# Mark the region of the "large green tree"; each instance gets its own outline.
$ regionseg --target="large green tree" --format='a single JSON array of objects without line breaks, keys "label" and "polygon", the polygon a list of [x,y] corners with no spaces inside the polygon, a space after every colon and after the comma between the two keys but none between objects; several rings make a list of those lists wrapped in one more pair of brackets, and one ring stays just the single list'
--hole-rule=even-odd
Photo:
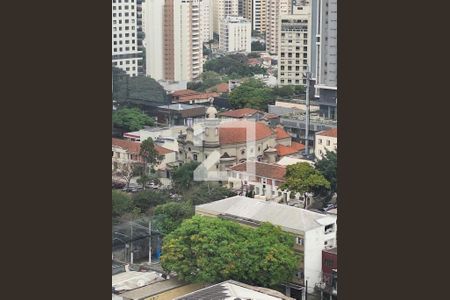
[{"label": "large green tree", "polygon": [[216,182],[200,182],[200,183],[193,185],[190,190],[186,191],[183,195],[184,200],[188,201],[194,205],[198,205],[215,201],[223,199],[228,197],[235,196],[235,193],[223,186]]},{"label": "large green tree", "polygon": [[145,190],[138,193],[137,193],[132,196],[133,204],[134,206],[139,208],[141,211],[146,212],[151,208],[153,208],[168,201],[170,198],[167,192],[158,190]]},{"label": "large green tree", "polygon": [[263,110],[267,110],[267,106],[273,97],[272,90],[264,85],[264,83],[259,80],[253,78],[244,82],[239,86],[233,89],[229,97],[230,104],[235,108],[242,108],[246,107],[258,109]]},{"label": "large green tree", "polygon": [[113,99],[118,101],[119,103],[132,99],[154,102],[155,103],[166,103],[167,95],[163,87],[156,81],[150,77],[142,76],[129,77],[124,71],[118,68],[114,67],[112,68],[113,86]]},{"label": "large green tree", "polygon": [[175,169],[172,174],[172,180],[174,188],[179,192],[185,191],[189,189],[190,189],[191,186],[193,181],[193,173],[195,169],[199,166],[199,162],[191,161],[180,166]]},{"label": "large green tree", "polygon": [[251,66],[247,65],[248,57],[244,54],[232,54],[214,59],[207,61],[204,65],[204,71],[213,71],[220,74],[224,74],[230,76],[232,80],[244,77],[248,77],[252,76],[256,74],[265,74],[267,71],[259,66]]},{"label": "large green tree", "polygon": [[289,280],[298,266],[299,257],[295,254],[293,247],[294,241],[293,237],[270,224],[264,224],[257,228],[250,228],[242,226],[234,222],[211,217],[194,216],[193,218],[186,220],[174,231],[164,238],[161,261],[162,267],[167,271],[176,272],[180,279],[192,282],[214,283],[229,279],[233,279],[247,283],[261,286],[272,287]]},{"label": "large green tree", "polygon": [[160,232],[165,235],[170,233],[176,229],[184,220],[189,218],[193,216],[194,212],[194,207],[190,203],[184,202],[171,202],[159,205],[155,207],[154,214],[154,227]]},{"label": "large green tree", "polygon": [[133,203],[128,195],[120,191],[114,190],[112,190],[112,217],[115,218],[119,217],[131,211],[133,207]]},{"label": "large green tree", "polygon": [[330,190],[332,193],[337,192],[337,152],[333,152],[327,150],[325,155],[321,159],[316,162],[315,166],[318,171],[330,182]]},{"label": "large green tree", "polygon": [[330,182],[317,170],[308,163],[304,162],[287,166],[286,175],[286,181],[281,186],[282,189],[287,189],[293,192],[297,192],[302,194],[307,192],[311,192],[317,195],[322,194],[326,192],[330,189]]},{"label": "large green tree", "polygon": [[112,121],[115,127],[122,129],[126,131],[134,131],[142,129],[145,125],[152,126],[154,125],[154,120],[138,108],[120,108],[112,113]]},{"label": "large green tree", "polygon": [[161,161],[163,157],[160,155],[156,149],[155,144],[152,138],[150,137],[141,142],[140,149],[140,155],[144,161],[145,163],[145,174],[148,175],[148,172],[147,167],[152,167],[156,165]]}]

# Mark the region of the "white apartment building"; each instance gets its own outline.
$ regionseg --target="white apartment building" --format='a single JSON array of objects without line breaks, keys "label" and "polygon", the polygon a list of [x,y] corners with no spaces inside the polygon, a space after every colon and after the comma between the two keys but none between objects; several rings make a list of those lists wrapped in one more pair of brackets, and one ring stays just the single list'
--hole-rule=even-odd
[{"label": "white apartment building", "polygon": [[148,0],[144,6],[143,22],[145,35],[146,59],[146,75],[150,76],[156,80],[177,81],[191,81],[202,73],[203,69],[203,51],[201,34],[200,9],[201,0]]},{"label": "white apartment building", "polygon": [[228,16],[238,16],[239,6],[239,1],[237,0],[213,0],[213,32],[220,34],[220,25],[223,19]]},{"label": "white apartment building", "polygon": [[279,27],[280,15],[286,15],[291,13],[292,9],[292,0],[266,0],[266,48],[269,53],[274,54],[278,54],[278,49],[279,41],[278,43],[279,33],[278,34]]},{"label": "white apartment building", "polygon": [[267,0],[252,0],[252,29],[261,33],[264,33],[266,30],[266,6]]},{"label": "white apartment building", "polygon": [[224,52],[251,52],[251,22],[242,17],[236,17],[228,16],[223,19],[220,28],[221,31],[219,37],[219,49]]},{"label": "white apartment building", "polygon": [[318,14],[316,27],[316,78],[316,88],[320,94],[320,89],[337,90],[337,0],[318,0],[316,9]]},{"label": "white apartment building", "polygon": [[[305,286],[306,280],[308,283],[308,292],[312,294],[315,285],[321,281],[322,261],[322,250],[336,247],[337,217],[333,215],[326,215],[295,207],[270,201],[259,200],[242,196],[236,196],[201,205],[195,206],[195,214],[212,217],[218,217],[228,219],[244,225],[257,226],[263,222],[269,222],[276,226],[280,226],[282,230],[293,235],[295,238],[294,250],[303,254],[303,258],[299,263],[297,272],[293,276],[291,282],[298,285]],[[286,292],[289,297],[290,290],[288,287]]]},{"label": "white apartment building", "polygon": [[327,151],[334,152],[338,151],[337,150],[337,128],[334,128],[329,130],[323,131],[316,133],[315,138],[315,147],[314,151],[316,159],[319,160],[323,158]]},{"label": "white apartment building", "polygon": [[125,71],[130,76],[138,76],[138,61],[142,59],[138,50],[137,33],[137,9],[136,0],[112,0],[112,65]]},{"label": "white apartment building", "polygon": [[296,14],[284,15],[280,15],[279,30],[279,36],[278,40],[279,44],[278,55],[278,85],[306,85],[306,73],[310,64],[311,53],[310,44],[310,6],[302,6],[295,10]]},{"label": "white apartment building", "polygon": [[199,0],[200,10],[200,27],[202,43],[205,43],[213,39],[213,3],[211,3],[215,0]]}]

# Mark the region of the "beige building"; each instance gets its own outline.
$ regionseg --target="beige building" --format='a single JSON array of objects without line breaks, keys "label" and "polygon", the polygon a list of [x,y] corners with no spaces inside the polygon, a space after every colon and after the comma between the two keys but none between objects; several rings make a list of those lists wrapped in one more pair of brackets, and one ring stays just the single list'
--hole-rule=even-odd
[{"label": "beige building", "polygon": [[302,6],[295,10],[295,14],[280,16],[278,35],[279,48],[278,51],[278,85],[306,85],[306,73],[310,64],[311,55],[310,38],[311,32],[310,23],[311,15],[310,6]]},{"label": "beige building", "polygon": [[201,2],[198,0],[150,0],[143,6],[143,27],[145,35],[144,43],[146,48],[146,69],[147,74],[156,80],[177,81],[190,81],[199,76],[203,70],[203,52],[201,30]]},{"label": "beige building", "polygon": [[279,26],[280,16],[290,14],[292,10],[291,8],[292,0],[267,0],[266,5],[266,50],[272,54],[278,54],[278,46],[279,32],[278,34]]},{"label": "beige building", "polygon": [[252,30],[259,31],[257,32],[264,33],[266,30],[266,6],[267,0],[243,0],[243,7],[242,16],[248,20],[250,20],[252,24]]},{"label": "beige building", "polygon": [[205,43],[213,39],[213,1],[215,0],[198,0],[200,9],[200,28],[202,43]]},{"label": "beige building", "polygon": [[336,152],[337,150],[337,128],[334,128],[329,130],[323,131],[316,133],[315,138],[315,149],[314,151],[316,159],[319,160],[326,154],[326,151]]},{"label": "beige building", "polygon": [[213,0],[213,32],[220,33],[220,25],[223,19],[227,16],[238,16],[238,12],[239,0]]},{"label": "beige building", "polygon": [[244,18],[240,17],[228,16],[222,20],[220,28],[219,43],[219,47],[220,51],[227,52],[251,52],[251,34],[252,30],[251,26],[251,22]]}]

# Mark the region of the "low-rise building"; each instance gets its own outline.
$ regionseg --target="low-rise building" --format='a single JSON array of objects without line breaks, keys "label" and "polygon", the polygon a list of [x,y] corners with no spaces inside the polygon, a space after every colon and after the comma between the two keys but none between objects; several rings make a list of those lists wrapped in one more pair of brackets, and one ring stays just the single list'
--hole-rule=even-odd
[{"label": "low-rise building", "polygon": [[206,300],[210,299],[231,300],[241,299],[274,300],[294,300],[294,298],[288,297],[277,291],[271,289],[253,286],[232,280],[228,280],[205,288],[199,290],[173,299],[174,300],[198,300],[202,299]]},{"label": "low-rise building", "polygon": [[334,128],[327,130],[316,133],[315,138],[315,151],[314,153],[317,160],[320,160],[325,155],[327,151],[334,152],[338,151],[337,150],[337,128]]},{"label": "low-rise building", "polygon": [[337,248],[333,248],[329,249],[322,250],[322,281],[315,286],[320,290],[321,296],[321,300],[337,300],[337,267],[338,269],[337,260]]},{"label": "low-rise building", "polygon": [[206,107],[202,105],[195,105],[176,103],[177,104],[162,105],[157,107],[156,110],[157,123],[171,126],[180,125],[187,125],[195,119],[203,119],[206,111]]},{"label": "low-rise building", "polygon": [[307,280],[308,284],[308,293],[312,293],[316,284],[320,283],[322,279],[322,250],[332,248],[336,246],[336,235],[337,225],[335,216],[322,214],[299,208],[277,203],[270,201],[266,201],[240,196],[236,196],[201,205],[197,205],[195,209],[195,214],[212,217],[217,217],[226,219],[250,226],[258,226],[263,222],[268,222],[280,227],[282,230],[291,234],[295,237],[295,243],[294,250],[298,252],[303,259],[300,259],[297,272],[294,274],[290,283],[286,284],[286,293],[289,297],[292,289],[303,290]]},{"label": "low-rise building", "polygon": [[239,109],[231,110],[219,113],[219,117],[224,118],[246,119],[253,119],[257,121],[260,121],[264,116],[266,114],[262,111],[256,109],[248,108],[243,108]]}]

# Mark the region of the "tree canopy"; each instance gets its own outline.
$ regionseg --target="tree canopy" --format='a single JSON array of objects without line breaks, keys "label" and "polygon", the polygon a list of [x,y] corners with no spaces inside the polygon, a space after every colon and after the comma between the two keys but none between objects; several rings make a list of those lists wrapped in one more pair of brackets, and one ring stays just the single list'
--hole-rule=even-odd
[{"label": "tree canopy", "polygon": [[330,183],[330,190],[332,193],[337,192],[337,152],[333,152],[327,150],[325,155],[321,159],[316,162],[315,166],[318,172],[319,171]]},{"label": "tree canopy", "polygon": [[263,43],[259,41],[255,41],[251,42],[251,51],[265,51],[266,49],[266,45]]},{"label": "tree canopy", "polygon": [[248,77],[252,76],[256,74],[265,74],[267,71],[259,66],[251,66],[247,65],[248,57],[244,54],[233,54],[209,60],[204,65],[204,71],[213,71],[221,74],[225,74],[231,77],[230,79],[236,79],[244,77]]},{"label": "tree canopy", "polygon": [[112,217],[115,218],[119,217],[126,213],[131,211],[133,207],[132,202],[129,196],[126,194],[122,192],[116,190],[112,190]]},{"label": "tree canopy", "polygon": [[235,196],[235,193],[223,186],[216,182],[201,182],[192,186],[191,189],[185,192],[183,196],[184,200],[188,201],[194,205],[198,205],[215,201],[223,199],[228,197]]},{"label": "tree canopy", "polygon": [[192,282],[214,283],[229,279],[233,279],[254,285],[272,287],[291,279],[298,265],[299,258],[293,250],[294,240],[293,236],[270,224],[266,223],[257,228],[250,228],[242,226],[234,222],[220,219],[200,216],[195,216],[190,219],[186,220],[175,230],[164,239],[162,251],[161,264],[166,271],[175,271],[180,279]]},{"label": "tree canopy", "polygon": [[267,106],[269,103],[269,101],[273,99],[272,89],[266,87],[262,81],[255,79],[251,78],[232,90],[229,97],[230,104],[235,108],[242,108],[246,107],[251,108],[262,110],[267,110]]},{"label": "tree canopy", "polygon": [[136,131],[141,129],[145,126],[154,126],[154,120],[138,108],[120,108],[112,113],[112,121],[115,127],[122,129],[126,131]]},{"label": "tree canopy", "polygon": [[199,163],[195,161],[191,161],[180,166],[175,169],[172,174],[172,180],[175,190],[180,191],[184,191],[188,190],[191,186],[193,181],[193,173],[195,169],[199,166]]},{"label": "tree canopy", "polygon": [[176,229],[184,220],[189,218],[194,215],[194,207],[190,203],[184,202],[171,202],[159,205],[155,207],[154,214],[154,225],[156,229],[160,232],[165,235],[170,233]]},{"label": "tree canopy", "polygon": [[325,192],[330,189],[330,182],[317,170],[308,163],[304,162],[299,163],[287,166],[286,175],[285,177],[286,179],[285,183],[281,185],[281,189],[287,189],[293,192],[297,192],[302,194],[307,192],[311,192],[317,195]]},{"label": "tree canopy", "polygon": [[124,71],[118,68],[114,67],[112,68],[113,82],[113,99],[118,101],[119,103],[130,99],[134,99],[153,102],[158,103],[166,103],[167,96],[165,91],[163,87],[156,81],[150,77],[142,76],[129,77]]},{"label": "tree canopy", "polygon": [[167,192],[156,190],[145,190],[140,192],[133,195],[132,198],[133,204],[134,206],[139,208],[141,211],[146,212],[151,208],[155,207],[158,205],[165,203],[170,198]]},{"label": "tree canopy", "polygon": [[140,148],[140,155],[143,159],[145,163],[150,165],[153,166],[157,164],[161,161],[163,157],[159,154],[155,147],[154,140],[150,137],[149,137],[141,143]]}]

